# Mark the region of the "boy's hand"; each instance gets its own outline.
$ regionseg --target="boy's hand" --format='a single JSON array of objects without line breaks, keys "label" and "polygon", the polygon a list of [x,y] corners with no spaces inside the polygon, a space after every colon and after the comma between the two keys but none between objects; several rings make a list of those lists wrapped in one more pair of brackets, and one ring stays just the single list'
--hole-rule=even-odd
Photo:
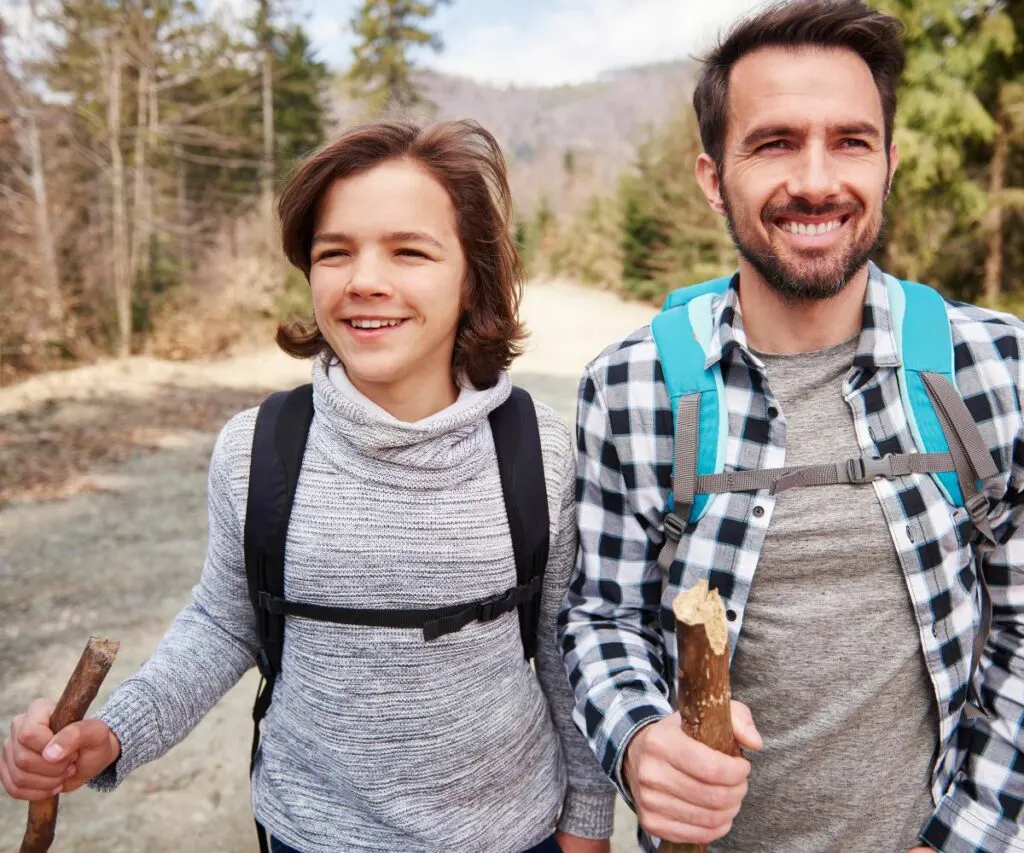
[{"label": "boy's hand", "polygon": [[120,743],[105,723],[94,718],[70,724],[55,736],[48,726],[56,704],[46,699],[38,699],[30,705],[26,713],[15,717],[11,724],[9,737],[4,741],[0,766],[0,783],[11,797],[27,801],[43,800],[58,794],[76,790],[117,760],[120,755]]}]

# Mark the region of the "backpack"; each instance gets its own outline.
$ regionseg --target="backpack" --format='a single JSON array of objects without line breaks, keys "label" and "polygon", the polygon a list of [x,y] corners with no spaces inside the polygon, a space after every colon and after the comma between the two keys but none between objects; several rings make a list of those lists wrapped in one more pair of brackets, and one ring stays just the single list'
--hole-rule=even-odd
[{"label": "backpack", "polygon": [[[288,526],[313,411],[312,385],[272,394],[259,407],[253,439],[244,533],[245,560],[249,594],[256,616],[260,645],[256,663],[262,679],[253,708],[254,727],[250,771],[254,768],[260,735],[260,724],[270,706],[276,677],[280,670],[287,616],[298,616],[336,623],[422,630],[426,643],[478,620],[486,622],[517,609],[524,656],[528,661],[535,657],[540,596],[549,548],[549,516],[539,430],[533,401],[527,391],[514,386],[509,398],[489,415],[516,566],[517,585],[492,598],[439,607],[406,610],[335,607],[284,600],[284,558]],[[257,824],[261,853],[269,853],[263,828]]]},{"label": "backpack", "polygon": [[897,379],[907,420],[918,452],[842,460],[826,464],[731,472],[724,472],[728,419],[725,391],[719,363],[705,369],[714,323],[712,302],[730,287],[731,276],[712,280],[673,291],[650,326],[670,399],[674,422],[674,453],[672,483],[664,523],[665,542],[657,563],[667,575],[686,527],[694,524],[706,513],[711,496],[721,493],[767,490],[774,494],[789,488],[842,484],[868,484],[878,477],[892,478],[917,473],[932,476],[946,500],[954,507],[965,507],[974,525],[981,607],[981,625],[974,639],[968,683],[973,691],[974,676],[991,626],[992,605],[984,570],[984,560],[996,544],[987,516],[989,505],[978,484],[998,474],[987,445],[955,385],[952,335],[944,298],[934,288],[884,275],[898,351],[902,356]]}]

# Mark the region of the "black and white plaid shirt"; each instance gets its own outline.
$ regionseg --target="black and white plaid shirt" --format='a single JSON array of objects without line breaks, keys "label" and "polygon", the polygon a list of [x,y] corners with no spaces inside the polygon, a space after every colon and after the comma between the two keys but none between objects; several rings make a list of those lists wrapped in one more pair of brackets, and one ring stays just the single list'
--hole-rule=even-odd
[{"label": "black and white plaid shirt", "polygon": [[[609,775],[619,784],[623,750],[638,727],[672,712],[670,685],[676,666],[671,603],[678,591],[706,578],[719,591],[727,608],[733,650],[743,625],[745,607],[776,499],[767,492],[716,495],[698,523],[688,525],[666,583],[657,564],[673,457],[673,416],[650,329],[645,327],[598,355],[583,375],[578,406],[578,563],[558,625],[567,669],[576,697],[575,719]],[[972,642],[979,621],[978,588],[970,546],[971,526],[966,510],[949,505],[930,476],[916,475],[874,482],[913,600],[923,652],[939,707],[938,751],[931,786],[937,808],[923,830],[923,839],[945,853],[1024,850],[1024,534],[1024,417],[1022,413],[1024,324],[1012,317],[963,304],[947,303],[954,343],[956,384],[988,444],[1001,475],[987,487],[992,527],[1000,544],[986,573],[994,604],[994,625],[977,675],[987,717],[965,712]],[[714,305],[714,335],[707,364],[721,363],[729,420],[726,471],[782,467],[786,451],[770,426],[769,408],[778,406],[767,383],[763,364],[746,345],[735,282]],[[844,386],[864,456],[914,451],[895,375],[899,361],[884,282],[872,264],[857,354]]]}]

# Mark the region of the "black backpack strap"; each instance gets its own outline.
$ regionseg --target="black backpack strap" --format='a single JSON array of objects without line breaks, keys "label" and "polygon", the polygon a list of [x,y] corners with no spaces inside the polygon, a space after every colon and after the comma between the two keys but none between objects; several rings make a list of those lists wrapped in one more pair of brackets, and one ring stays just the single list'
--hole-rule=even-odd
[{"label": "black backpack strap", "polygon": [[[278,392],[269,396],[259,408],[253,437],[244,534],[244,551],[249,594],[254,607],[261,646],[257,656],[257,664],[262,678],[253,709],[254,728],[250,768],[252,773],[260,736],[260,724],[270,705],[276,676],[280,669],[284,634],[284,615],[273,615],[259,605],[264,595],[284,597],[284,559],[287,530],[313,412],[312,386],[308,384],[286,392]],[[264,831],[257,824],[261,853],[267,853],[268,847]]]},{"label": "black backpack strap", "polygon": [[525,390],[514,386],[509,399],[490,414],[490,421],[517,569],[517,583],[520,587],[531,586],[535,592],[519,604],[518,611],[522,641],[526,659],[532,659],[536,653],[541,583],[546,568],[549,545],[549,520],[547,496],[539,429],[533,400]]}]

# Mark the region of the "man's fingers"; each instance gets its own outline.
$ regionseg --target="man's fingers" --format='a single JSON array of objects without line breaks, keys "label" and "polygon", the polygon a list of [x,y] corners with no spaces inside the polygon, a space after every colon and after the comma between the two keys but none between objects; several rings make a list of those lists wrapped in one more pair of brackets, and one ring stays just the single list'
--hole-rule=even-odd
[{"label": "man's fingers", "polygon": [[659,750],[659,756],[677,770],[701,782],[716,786],[729,787],[737,786],[745,782],[750,772],[750,763],[745,759],[724,754],[694,740],[680,730],[677,738],[673,735],[672,742],[661,745],[663,749]]},{"label": "man's fingers", "polygon": [[754,723],[752,715],[748,707],[739,701],[731,700],[731,720],[735,738],[742,747],[760,751],[763,747],[763,741]]},{"label": "man's fingers", "polygon": [[654,769],[641,774],[640,779],[639,795],[649,792],[662,794],[680,802],[684,802],[695,807],[715,812],[723,812],[739,807],[748,790],[748,784],[746,780],[735,786],[721,786],[702,782],[663,763],[659,769]]},{"label": "man's fingers", "polygon": [[703,829],[714,830],[729,825],[739,811],[742,798],[736,801],[734,805],[724,809],[706,808],[668,793],[656,790],[644,790],[636,801],[640,817],[656,816],[660,819],[676,823],[689,825]]},{"label": "man's fingers", "polygon": [[107,746],[109,730],[105,723],[97,719],[87,719],[69,725],[54,736],[42,750],[43,758],[54,763],[67,762],[69,758],[79,753]]}]

